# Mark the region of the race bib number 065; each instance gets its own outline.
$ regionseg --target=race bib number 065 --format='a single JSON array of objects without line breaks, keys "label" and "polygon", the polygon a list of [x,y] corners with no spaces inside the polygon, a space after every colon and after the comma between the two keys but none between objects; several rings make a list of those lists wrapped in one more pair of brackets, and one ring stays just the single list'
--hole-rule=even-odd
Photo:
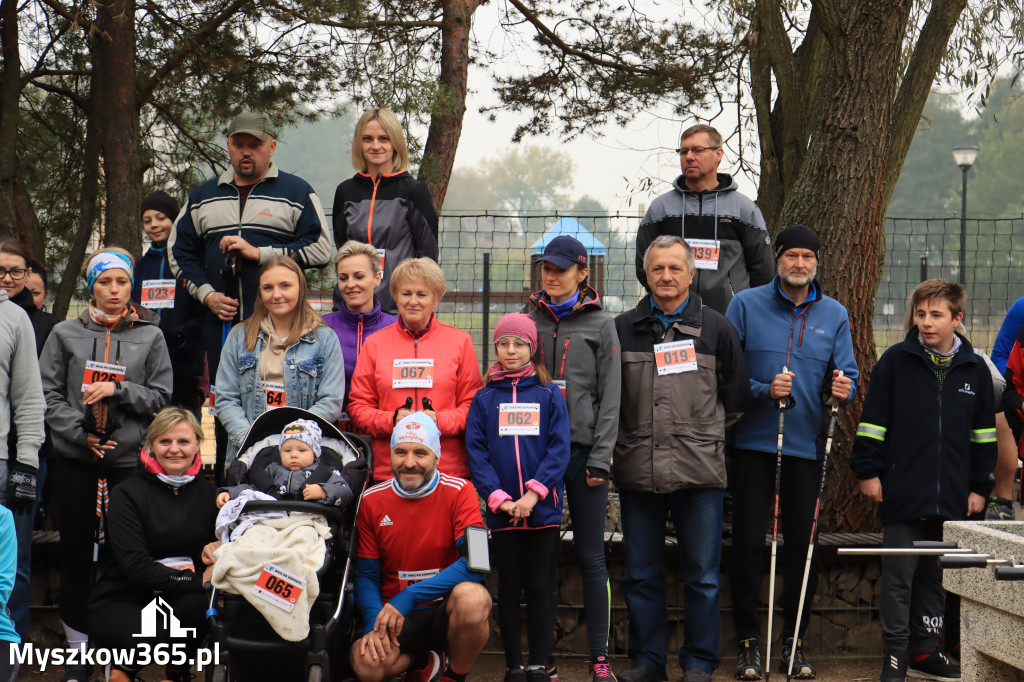
[{"label": "race bib number 065", "polygon": [[267,564],[258,578],[256,584],[251,591],[253,595],[289,613],[293,610],[297,600],[305,588],[306,581],[283,570],[273,564]]}]

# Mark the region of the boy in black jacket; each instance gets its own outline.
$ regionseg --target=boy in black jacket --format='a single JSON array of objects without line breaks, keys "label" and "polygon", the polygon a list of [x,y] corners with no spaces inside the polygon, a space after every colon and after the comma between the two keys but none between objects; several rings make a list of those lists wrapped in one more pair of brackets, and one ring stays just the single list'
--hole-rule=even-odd
[{"label": "boy in black jacket", "polygon": [[[911,304],[915,324],[903,342],[888,349],[874,367],[850,462],[851,469],[860,477],[860,491],[878,503],[884,527],[883,547],[910,547],[915,540],[941,540],[943,520],[960,520],[982,510],[993,487],[992,473],[996,460],[995,406],[989,370],[967,341],[954,331],[963,317],[966,295],[961,284],[934,279],[922,283],[913,292]],[[909,669],[913,676],[939,680],[960,680],[959,670],[940,652],[945,597],[937,557],[884,556],[880,617],[886,651],[880,681],[904,681]],[[908,662],[908,640],[913,639],[913,652]]]}]

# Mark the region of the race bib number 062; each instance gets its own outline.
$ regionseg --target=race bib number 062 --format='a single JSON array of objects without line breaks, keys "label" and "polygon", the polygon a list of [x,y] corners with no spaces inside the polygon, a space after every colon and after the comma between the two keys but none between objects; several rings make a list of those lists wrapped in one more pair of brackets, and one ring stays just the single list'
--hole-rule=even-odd
[{"label": "race bib number 062", "polygon": [[540,435],[540,403],[501,403],[499,407],[499,436],[512,435]]}]

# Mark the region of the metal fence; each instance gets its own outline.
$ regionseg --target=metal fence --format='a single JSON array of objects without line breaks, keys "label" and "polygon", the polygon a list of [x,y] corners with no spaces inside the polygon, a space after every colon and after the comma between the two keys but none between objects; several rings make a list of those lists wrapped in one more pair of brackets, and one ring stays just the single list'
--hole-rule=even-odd
[{"label": "metal fence", "polygon": [[[524,215],[487,213],[441,216],[440,260],[447,277],[448,290],[439,312],[442,319],[472,333],[482,365],[491,357],[489,334],[503,313],[522,310],[531,292],[540,288],[530,263],[542,251],[545,238],[561,234],[575,235],[591,247],[591,277],[601,288],[606,309],[614,314],[632,307],[643,292],[635,277],[635,234],[642,214]],[[959,252],[961,221],[956,217],[937,218],[890,218],[886,220],[887,261],[875,302],[875,337],[879,352],[903,338],[902,328],[907,296],[924,277],[959,279]],[[1001,219],[971,219],[967,221],[967,261],[968,313],[965,323],[977,347],[989,349],[1010,304],[1024,292],[1024,257],[1013,253],[1014,236],[1024,225],[1024,217]]]}]

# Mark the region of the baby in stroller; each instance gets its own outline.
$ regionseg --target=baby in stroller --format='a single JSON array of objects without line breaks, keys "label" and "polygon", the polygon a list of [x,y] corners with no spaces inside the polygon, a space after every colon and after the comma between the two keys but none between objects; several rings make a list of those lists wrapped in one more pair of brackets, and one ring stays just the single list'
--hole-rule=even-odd
[{"label": "baby in stroller", "polygon": [[316,422],[299,418],[285,426],[280,436],[280,461],[270,461],[261,469],[257,468],[247,473],[248,482],[222,488],[219,492],[216,500],[218,508],[222,508],[230,499],[236,499],[243,490],[260,490],[278,499],[317,501],[345,510],[353,499],[352,491],[339,470],[326,463],[320,462],[322,451],[322,430]]},{"label": "baby in stroller", "polygon": [[[244,596],[281,638],[297,643],[309,633],[309,614],[330,556],[330,541],[339,531],[337,523],[345,518],[342,513],[353,500],[353,485],[359,486],[366,469],[365,459],[332,424],[298,408],[279,408],[261,415],[250,429],[240,455],[228,470],[228,486],[219,490],[216,502],[221,509],[216,523],[219,542],[208,546],[203,555],[213,560],[209,578],[216,589]],[[279,509],[283,500],[293,507],[307,505],[302,511]]]}]

